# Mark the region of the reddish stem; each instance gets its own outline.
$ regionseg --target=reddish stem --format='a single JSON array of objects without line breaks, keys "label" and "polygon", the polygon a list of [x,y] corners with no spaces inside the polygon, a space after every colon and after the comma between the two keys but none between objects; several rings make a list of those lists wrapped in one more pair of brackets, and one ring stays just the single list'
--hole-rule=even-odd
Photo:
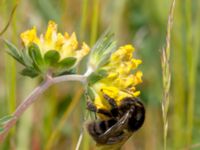
[{"label": "reddish stem", "polygon": [[0,135],[0,142],[2,142],[7,134],[10,128],[12,128],[16,123],[19,118],[28,107],[29,109],[29,106],[37,100],[36,98],[44,92],[48,87],[52,85],[53,81],[52,83],[52,78],[49,76],[47,76],[47,77],[38,87],[34,89],[30,95],[21,103],[13,114],[14,117],[9,121],[5,124],[4,129],[4,130]]},{"label": "reddish stem", "polygon": [[16,110],[13,114],[14,117],[10,120],[4,125],[4,130],[1,134],[0,132],[0,143],[3,142],[3,141],[7,134],[10,129],[15,125],[17,121],[20,117],[25,111],[25,110],[29,108],[30,105],[34,103],[37,99],[38,95],[39,96],[47,89],[53,84],[60,83],[58,82],[71,81],[79,81],[83,83],[86,83],[86,77],[82,75],[65,75],[58,77],[52,78],[48,73],[46,77],[46,78],[39,86],[35,88],[29,96],[18,106]]}]

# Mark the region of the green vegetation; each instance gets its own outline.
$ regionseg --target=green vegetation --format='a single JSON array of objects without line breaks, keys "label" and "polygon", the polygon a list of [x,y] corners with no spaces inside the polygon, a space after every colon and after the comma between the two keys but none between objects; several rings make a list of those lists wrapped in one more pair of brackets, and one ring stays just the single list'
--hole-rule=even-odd
[{"label": "green vegetation", "polygon": [[[35,25],[40,33],[45,30],[49,20],[54,20],[58,25],[58,30],[61,32],[66,31],[71,34],[75,30],[79,41],[85,41],[91,48],[100,36],[109,28],[115,33],[115,37],[118,45],[127,44],[133,44],[136,50],[137,57],[143,61],[139,68],[143,73],[143,83],[138,87],[141,92],[140,98],[144,102],[146,109],[146,119],[143,127],[132,136],[121,149],[125,150],[136,149],[148,150],[163,149],[165,140],[167,150],[192,149],[200,149],[200,105],[200,79],[198,75],[200,75],[200,19],[199,15],[200,11],[200,1],[180,0],[176,0],[176,5],[174,9],[173,25],[171,30],[170,51],[169,67],[171,74],[171,85],[169,93],[169,107],[167,115],[168,125],[168,130],[167,139],[163,140],[163,120],[161,104],[163,99],[163,80],[161,58],[162,52],[162,48],[166,46],[166,37],[168,18],[172,0],[151,0],[151,2],[147,0],[77,0],[32,0],[1,0],[0,5],[0,118],[6,121],[13,117],[9,116],[29,93],[40,83],[40,78],[36,78],[32,79],[21,75],[20,70],[24,69],[22,65],[17,62],[7,54],[7,47],[2,39],[11,41],[18,47],[22,47],[19,34]],[[77,82],[65,82],[51,86],[22,116],[16,125],[9,133],[5,140],[0,145],[0,149],[5,150],[15,149],[19,150],[58,149],[76,149],[78,140],[82,138],[80,145],[80,150],[95,149],[95,143],[83,130],[86,122],[91,119],[86,110],[86,102],[83,95],[83,86]],[[78,72],[83,72],[84,68],[85,60],[82,60]],[[46,56],[46,61],[53,57],[53,51]],[[2,125],[0,120],[0,134],[2,131]],[[8,24],[7,28],[3,28]]]}]

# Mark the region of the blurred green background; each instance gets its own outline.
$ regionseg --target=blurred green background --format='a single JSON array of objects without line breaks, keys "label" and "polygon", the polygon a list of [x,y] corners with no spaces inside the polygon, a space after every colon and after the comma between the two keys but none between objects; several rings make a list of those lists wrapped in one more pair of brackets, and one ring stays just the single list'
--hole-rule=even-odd
[{"label": "blurred green background", "polygon": [[[123,147],[123,150],[163,150],[163,126],[161,105],[162,97],[162,81],[161,58],[161,50],[165,43],[167,21],[171,0],[72,0],[19,0],[0,0],[0,29],[1,31],[8,21],[11,11],[17,2],[19,3],[8,30],[0,37],[9,40],[21,47],[21,42],[19,37],[20,33],[36,25],[39,32],[45,32],[46,27],[49,20],[53,20],[58,23],[59,31],[76,32],[79,40],[88,43],[91,47],[102,33],[109,27],[114,31],[119,45],[130,43],[134,45],[136,49],[136,57],[142,59],[143,63],[140,67],[144,74],[143,83],[138,87],[141,91],[141,98],[146,107],[146,118],[144,126],[137,132],[132,137]],[[170,96],[170,106],[168,115],[169,123],[169,130],[167,146],[169,150],[200,149],[200,91],[200,77],[200,63],[199,59],[200,51],[200,0],[177,0],[175,9],[174,22],[171,40],[171,58],[170,62],[172,77],[172,82]],[[41,150],[46,149],[65,150],[71,150],[75,149],[81,131],[84,126],[86,113],[85,104],[82,87],[78,82],[68,82],[53,86],[44,93],[33,106],[25,112],[4,142],[0,145],[0,149],[5,150],[15,149],[18,150]],[[6,48],[3,42],[0,40],[0,117],[12,113],[25,97],[39,84],[40,80],[21,76],[19,73],[22,66],[14,61],[6,52]],[[95,149],[95,144],[91,138],[85,133],[80,148],[82,150],[91,150]]]}]

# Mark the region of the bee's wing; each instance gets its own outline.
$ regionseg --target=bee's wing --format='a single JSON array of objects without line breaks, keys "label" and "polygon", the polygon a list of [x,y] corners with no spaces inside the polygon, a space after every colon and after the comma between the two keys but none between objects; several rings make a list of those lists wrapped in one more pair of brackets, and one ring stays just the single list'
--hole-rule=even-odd
[{"label": "bee's wing", "polygon": [[105,137],[105,139],[110,137],[120,131],[123,131],[124,127],[128,126],[127,125],[129,114],[131,112],[128,111],[119,121],[106,131],[106,132],[99,136],[101,137],[98,137],[104,139]]}]

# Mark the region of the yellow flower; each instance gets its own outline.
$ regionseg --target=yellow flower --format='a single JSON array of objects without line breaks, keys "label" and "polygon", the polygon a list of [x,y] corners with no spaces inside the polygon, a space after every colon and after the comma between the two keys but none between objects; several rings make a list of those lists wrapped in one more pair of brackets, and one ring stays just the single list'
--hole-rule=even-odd
[{"label": "yellow flower", "polygon": [[96,95],[94,102],[97,107],[98,108],[109,109],[109,105],[103,97],[103,93],[114,99],[117,103],[119,106],[120,101],[124,99],[126,97],[135,97],[139,96],[140,92],[136,90],[136,85],[140,84],[142,81],[142,75],[143,75],[141,71],[135,71],[136,68],[137,70],[138,65],[142,63],[142,61],[138,59],[133,58],[134,47],[131,45],[126,45],[121,47],[112,54],[108,63],[100,68],[107,71],[108,75],[97,82],[93,85],[92,86],[95,92],[95,97]]},{"label": "yellow flower", "polygon": [[76,35],[74,32],[70,37],[68,33],[65,33],[63,36],[61,33],[57,33],[57,25],[55,22],[51,21],[49,21],[47,29],[45,35],[41,34],[40,37],[37,37],[37,32],[35,27],[32,27],[34,28],[27,31],[26,31],[21,34],[21,38],[25,47],[28,47],[29,44],[33,43],[37,44],[41,51],[41,54],[44,55],[47,51],[51,50],[55,50],[59,52],[61,59],[63,59],[67,57],[75,57],[77,60],[77,62],[81,60],[82,58],[83,57],[89,53],[90,49],[87,45],[86,43],[83,43],[81,48],[79,49],[78,41],[77,40]]},{"label": "yellow flower", "polygon": [[29,30],[24,32],[24,33],[21,34],[21,38],[22,38],[24,44],[27,45],[30,43],[34,42],[34,43],[38,44],[39,42],[39,40],[37,36],[36,29],[34,26],[33,28]]}]

